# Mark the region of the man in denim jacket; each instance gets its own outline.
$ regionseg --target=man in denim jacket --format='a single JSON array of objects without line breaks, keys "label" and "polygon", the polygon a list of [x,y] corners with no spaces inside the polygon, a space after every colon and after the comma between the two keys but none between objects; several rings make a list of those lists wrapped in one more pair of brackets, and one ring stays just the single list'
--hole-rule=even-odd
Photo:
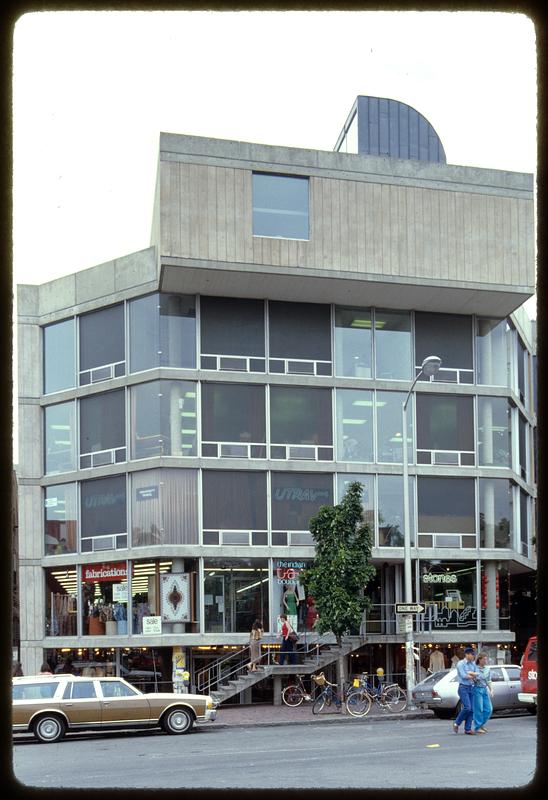
[{"label": "man in denim jacket", "polygon": [[475,657],[475,652],[473,648],[468,647],[464,649],[464,658],[457,665],[458,692],[462,707],[453,724],[453,732],[458,733],[459,725],[464,721],[465,728],[464,731],[466,735],[476,735],[472,729],[473,713],[473,689],[475,681],[479,674],[476,670]]}]

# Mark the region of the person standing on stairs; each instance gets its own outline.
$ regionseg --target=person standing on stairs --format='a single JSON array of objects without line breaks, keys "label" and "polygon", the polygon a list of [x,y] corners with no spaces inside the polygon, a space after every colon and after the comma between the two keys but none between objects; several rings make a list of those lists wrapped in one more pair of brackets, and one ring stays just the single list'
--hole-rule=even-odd
[{"label": "person standing on stairs", "polygon": [[261,657],[261,641],[264,631],[262,623],[259,619],[256,619],[253,624],[250,634],[250,662],[247,669],[251,672],[254,672],[258,671],[257,665]]}]

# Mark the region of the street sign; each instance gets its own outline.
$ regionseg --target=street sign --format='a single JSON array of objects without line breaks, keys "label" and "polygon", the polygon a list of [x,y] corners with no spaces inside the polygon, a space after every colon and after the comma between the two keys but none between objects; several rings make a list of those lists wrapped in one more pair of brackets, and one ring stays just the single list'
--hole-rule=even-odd
[{"label": "street sign", "polygon": [[417,604],[413,604],[395,603],[395,610],[396,614],[417,614],[424,613],[425,609],[424,605]]},{"label": "street sign", "polygon": [[407,614],[405,615],[399,615],[396,617],[397,623],[397,633],[411,633],[413,630],[413,618],[411,614]]}]

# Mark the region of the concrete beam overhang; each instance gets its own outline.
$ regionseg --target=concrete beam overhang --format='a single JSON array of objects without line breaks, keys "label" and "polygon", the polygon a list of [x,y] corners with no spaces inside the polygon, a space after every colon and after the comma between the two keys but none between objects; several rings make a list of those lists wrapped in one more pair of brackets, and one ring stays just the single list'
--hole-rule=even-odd
[{"label": "concrete beam overhang", "polygon": [[333,303],[342,305],[373,306],[381,308],[406,309],[500,317],[506,317],[534,294],[534,288],[523,286],[507,286],[482,283],[432,280],[424,277],[393,276],[337,272],[323,269],[295,268],[162,257],[160,277],[160,291],[167,292],[233,297],[256,298],[298,302]]}]

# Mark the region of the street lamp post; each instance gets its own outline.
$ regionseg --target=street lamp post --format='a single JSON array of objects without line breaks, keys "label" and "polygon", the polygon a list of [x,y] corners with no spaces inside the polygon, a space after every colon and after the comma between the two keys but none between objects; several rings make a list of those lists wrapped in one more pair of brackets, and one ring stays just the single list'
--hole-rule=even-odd
[{"label": "street lamp post", "polygon": [[[417,382],[422,375],[430,377],[438,372],[442,362],[438,356],[430,356],[424,359],[420,371],[414,380],[402,405],[403,473],[404,527],[404,603],[413,603],[412,592],[412,571],[411,560],[409,496],[408,473],[407,415],[407,406],[412,393]],[[414,708],[412,693],[415,684],[414,653],[413,615],[406,615],[406,640],[405,644],[406,650],[406,685],[408,708]],[[421,598],[417,598],[418,603]]]}]

